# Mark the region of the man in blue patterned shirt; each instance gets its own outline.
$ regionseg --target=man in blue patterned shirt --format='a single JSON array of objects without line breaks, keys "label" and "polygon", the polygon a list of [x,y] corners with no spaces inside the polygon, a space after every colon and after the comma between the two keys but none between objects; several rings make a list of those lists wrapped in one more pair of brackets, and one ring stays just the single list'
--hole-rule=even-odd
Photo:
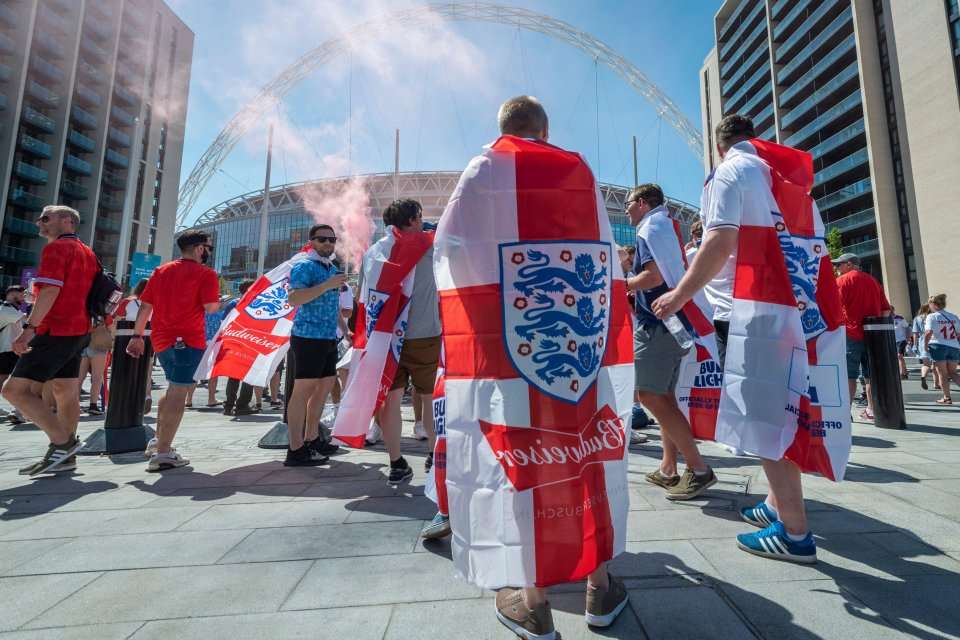
[{"label": "man in blue patterned shirt", "polygon": [[294,357],[294,388],[288,401],[287,410],[290,444],[284,464],[288,466],[315,466],[328,461],[324,452],[328,445],[319,438],[319,419],[323,409],[322,404],[330,393],[336,380],[337,346],[336,332],[340,313],[338,290],[348,279],[331,262],[337,239],[334,229],[328,225],[318,224],[310,228],[308,258],[293,267],[288,284],[288,299],[290,304],[298,307],[291,332],[290,347]]}]

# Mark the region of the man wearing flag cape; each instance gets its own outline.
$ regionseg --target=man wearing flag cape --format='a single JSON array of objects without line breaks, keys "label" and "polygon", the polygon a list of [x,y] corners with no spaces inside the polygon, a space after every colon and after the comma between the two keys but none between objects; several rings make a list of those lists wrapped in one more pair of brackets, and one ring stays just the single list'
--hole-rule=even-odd
[{"label": "man wearing flag cape", "polygon": [[694,262],[674,290],[661,296],[653,305],[659,319],[673,314],[704,287],[713,310],[723,380],[716,429],[716,441],[760,456],[770,490],[764,503],[741,510],[741,518],[762,530],[737,536],[738,547],[755,555],[803,563],[816,562],[816,544],[809,529],[803,503],[801,471],[817,472],[836,482],[843,478],[851,441],[846,374],[843,315],[837,286],[824,240],[823,222],[809,193],[813,185],[813,164],[811,154],[755,139],[752,122],[746,117],[730,114],[717,125],[715,139],[722,162],[707,180],[700,208],[705,237]]},{"label": "man wearing flag cape", "polygon": [[498,590],[495,613],[503,624],[523,638],[556,638],[546,586],[588,579],[585,620],[595,626],[610,626],[628,601],[623,582],[607,573],[607,562],[624,550],[628,504],[626,427],[631,413],[633,380],[632,332],[623,277],[604,204],[593,175],[582,156],[548,144],[548,119],[540,102],[524,95],[504,102],[498,115],[501,137],[466,167],[439,223],[435,245],[435,268],[443,327],[446,483],[454,565],[462,578],[480,587]]}]

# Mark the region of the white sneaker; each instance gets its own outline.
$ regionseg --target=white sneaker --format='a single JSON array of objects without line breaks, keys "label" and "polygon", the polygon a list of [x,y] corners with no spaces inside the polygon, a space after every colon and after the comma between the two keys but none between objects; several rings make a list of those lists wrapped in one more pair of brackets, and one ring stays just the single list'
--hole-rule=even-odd
[{"label": "white sneaker", "polygon": [[376,443],[382,440],[382,431],[380,427],[376,422],[372,421],[367,433],[366,438],[366,442],[371,445]]},{"label": "white sneaker", "polygon": [[413,428],[413,437],[419,441],[423,441],[428,439],[428,437],[424,427],[422,421],[416,421]]},{"label": "white sneaker", "polygon": [[633,445],[646,443],[650,439],[646,435],[641,433],[637,430],[631,429],[630,438],[630,444]]},{"label": "white sneaker", "polygon": [[188,465],[190,461],[179,454],[175,449],[171,449],[171,451],[162,453],[155,453],[151,457],[146,470],[149,472],[157,472],[183,466]]},{"label": "white sneaker", "polygon": [[155,437],[148,441],[145,451],[144,449],[144,456],[149,457],[156,455],[158,446],[158,439]]}]

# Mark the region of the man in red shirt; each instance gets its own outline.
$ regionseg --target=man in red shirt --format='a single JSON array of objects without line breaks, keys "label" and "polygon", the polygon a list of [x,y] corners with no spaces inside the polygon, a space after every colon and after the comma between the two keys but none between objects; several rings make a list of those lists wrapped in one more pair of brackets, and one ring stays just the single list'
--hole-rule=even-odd
[{"label": "man in red shirt", "polygon": [[[83,445],[76,435],[80,411],[78,375],[82,351],[90,341],[91,320],[87,312],[86,299],[100,266],[94,252],[81,242],[74,232],[81,221],[78,212],[70,207],[46,206],[38,220],[39,233],[49,241],[42,251],[38,274],[34,281],[37,289],[34,305],[21,334],[12,344],[13,351],[20,357],[10,377],[3,386],[2,396],[44,431],[51,442],[43,460],[20,469],[20,474],[33,476],[46,472],[76,469],[76,453]],[[43,384],[50,381],[57,406],[57,414],[40,398]]]},{"label": "man in red shirt", "polygon": [[134,334],[127,347],[127,354],[139,358],[144,351],[143,332],[149,318],[151,323],[151,337],[157,360],[163,368],[168,385],[158,404],[156,437],[150,441],[144,454],[151,456],[146,471],[155,472],[190,464],[171,446],[182,418],[187,397],[195,382],[194,375],[206,348],[204,312],[213,313],[219,308],[219,282],[215,270],[204,266],[214,251],[207,234],[196,230],[184,232],[176,240],[183,256],[154,270],[140,298],[141,304],[134,326]]},{"label": "man in red shirt", "polygon": [[868,274],[860,270],[860,261],[858,255],[846,253],[831,261],[840,275],[837,279],[846,322],[848,380],[849,384],[851,402],[854,397],[858,375],[862,375],[865,382],[867,408],[859,415],[863,420],[874,420],[871,392],[869,366],[864,341],[863,319],[867,317],[890,315],[891,308],[878,281]]}]

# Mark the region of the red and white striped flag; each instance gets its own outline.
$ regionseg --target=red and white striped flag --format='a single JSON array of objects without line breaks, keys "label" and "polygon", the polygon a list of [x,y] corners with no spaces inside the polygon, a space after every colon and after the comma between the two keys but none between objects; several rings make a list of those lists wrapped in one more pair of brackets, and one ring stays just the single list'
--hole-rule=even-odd
[{"label": "red and white striped flag", "polygon": [[279,366],[287,351],[296,307],[289,304],[287,296],[287,285],[292,267],[305,259],[325,260],[309,247],[305,247],[301,252],[259,278],[242,297],[222,322],[218,332],[208,346],[194,377],[199,380],[220,376],[238,379],[253,386],[264,386]]},{"label": "red and white striped flag", "polygon": [[579,580],[624,550],[628,504],[625,427],[631,414],[633,383],[633,343],[624,281],[604,204],[593,175],[582,156],[539,141],[504,136],[468,165],[439,223],[434,260],[443,327],[446,454],[446,478],[455,568],[465,580],[482,587],[543,586]]},{"label": "red and white striped flag", "polygon": [[371,419],[381,406],[396,373],[409,311],[409,300],[412,295],[416,264],[428,251],[434,240],[434,232],[403,232],[394,227],[388,227],[386,236],[370,247],[364,255],[362,261],[363,282],[360,294],[350,373],[331,435],[346,446],[362,448]]},{"label": "red and white striped flag", "polygon": [[845,352],[845,330],[839,293],[826,245],[822,219],[809,192],[813,185],[813,167],[811,154],[757,139],[749,141],[754,152],[741,154],[768,175],[771,188],[768,211],[745,208],[740,228],[730,328],[716,433],[717,441],[769,459],[788,458],[806,472],[817,472],[832,480],[842,480],[852,443]]}]

